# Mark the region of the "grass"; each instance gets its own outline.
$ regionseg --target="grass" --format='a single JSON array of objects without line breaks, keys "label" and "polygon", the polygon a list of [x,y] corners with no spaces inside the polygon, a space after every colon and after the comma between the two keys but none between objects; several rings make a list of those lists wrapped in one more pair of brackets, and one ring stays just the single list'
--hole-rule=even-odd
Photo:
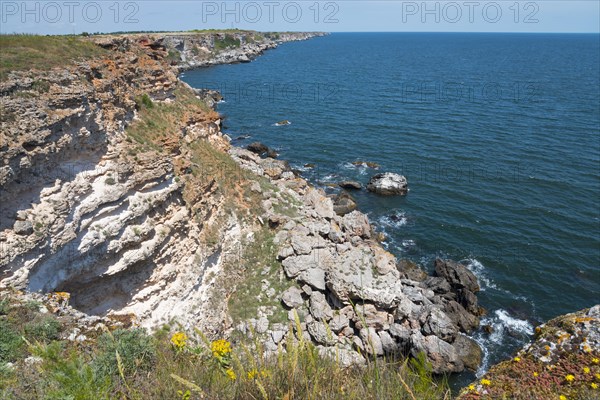
[{"label": "grass", "polygon": [[214,41],[214,46],[215,50],[219,51],[222,50],[229,48],[235,48],[240,47],[241,43],[240,39],[235,38],[233,35],[226,34],[223,39],[215,38]]},{"label": "grass", "polygon": [[[0,59],[0,80],[6,80],[10,71],[35,70],[47,70],[57,67],[64,67],[79,59],[87,59],[102,56],[108,52],[81,36],[52,36],[30,35],[0,35],[0,51],[2,55]],[[48,90],[43,82],[36,89],[40,91]]]},{"label": "grass", "polygon": [[[438,381],[431,374],[423,359],[410,362],[370,361],[363,367],[342,368],[333,358],[320,356],[313,345],[303,340],[299,321],[290,324],[288,335],[277,354],[266,357],[259,342],[246,339],[233,344],[224,340],[210,342],[201,332],[193,330],[174,335],[176,328],[167,325],[151,335],[141,328],[109,330],[95,338],[90,335],[87,341],[81,343],[60,339],[36,341],[31,338],[23,343],[23,351],[10,367],[0,363],[0,398],[44,399],[201,399],[383,399],[436,400],[448,397],[448,388],[444,381]],[[14,300],[8,307],[8,315],[23,311],[23,305]],[[30,355],[38,357],[34,367],[24,362],[24,358]],[[23,333],[12,325],[8,330],[3,329],[1,333]],[[42,315],[37,311],[31,311],[29,317],[34,319]],[[63,324],[66,317],[54,317]]]},{"label": "grass", "polygon": [[[240,282],[236,285],[236,289],[229,298],[228,309],[234,323],[247,320],[257,316],[259,307],[267,307],[273,312],[268,321],[272,323],[287,322],[287,312],[283,307],[279,299],[280,294],[288,288],[292,283],[286,278],[281,275],[282,267],[276,260],[277,246],[273,244],[274,233],[265,226],[256,234],[252,240],[243,244],[243,255],[240,259],[237,267],[241,276]],[[275,291],[276,296],[267,296],[262,289],[262,280],[266,280]]]}]

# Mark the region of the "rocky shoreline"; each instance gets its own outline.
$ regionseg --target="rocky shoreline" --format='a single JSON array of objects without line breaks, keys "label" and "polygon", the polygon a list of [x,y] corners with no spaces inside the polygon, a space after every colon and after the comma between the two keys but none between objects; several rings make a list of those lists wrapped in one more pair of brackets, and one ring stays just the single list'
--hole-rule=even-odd
[{"label": "rocky shoreline", "polygon": [[[323,191],[311,186],[307,181],[293,173],[285,161],[260,157],[249,150],[233,147],[228,152],[242,167],[271,180],[281,193],[290,195],[300,204],[298,217],[291,218],[276,212],[272,192],[262,193],[264,197],[265,222],[276,229],[275,242],[279,248],[278,256],[287,277],[298,283],[281,294],[282,303],[290,310],[289,318],[293,323],[296,313],[300,316],[301,327],[324,354],[334,347],[344,363],[365,361],[364,356],[416,356],[420,352],[424,352],[436,373],[462,372],[465,368],[476,369],[481,361],[481,348],[466,335],[478,327],[481,311],[475,293],[480,290],[476,277],[463,265],[447,260],[435,260],[435,276],[429,276],[417,266],[406,260],[398,261],[377,242],[376,233],[365,215],[356,210],[341,216],[334,213],[334,203]],[[266,347],[274,352],[287,335],[287,324],[269,325],[267,315],[261,315],[238,328],[246,333],[250,327],[267,337]]]}]

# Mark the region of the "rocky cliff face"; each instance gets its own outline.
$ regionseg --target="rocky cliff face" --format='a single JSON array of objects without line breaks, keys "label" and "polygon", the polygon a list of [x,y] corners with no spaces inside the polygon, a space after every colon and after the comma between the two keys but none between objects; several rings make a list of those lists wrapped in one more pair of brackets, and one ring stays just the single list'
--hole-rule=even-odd
[{"label": "rocky cliff face", "polygon": [[298,327],[327,355],[336,346],[343,362],[361,362],[363,355],[426,354],[436,372],[456,372],[476,367],[481,354],[477,345],[465,335],[478,326],[477,280],[463,265],[437,259],[435,276],[429,276],[409,262],[399,261],[379,245],[367,217],[356,210],[341,217],[335,213],[331,199],[292,172],[286,163],[233,147],[220,129],[219,115],[205,105],[204,96],[176,79],[177,70],[223,62],[242,62],[275,45],[277,40],[305,40],[306,34],[259,38],[246,34],[105,36],[91,39],[108,50],[107,56],[46,72],[15,72],[0,84],[2,146],[0,174],[2,209],[0,216],[0,286],[38,292],[70,292],[72,306],[88,314],[129,319],[149,329],[173,320],[211,334],[231,334],[234,330],[261,335],[268,350],[274,351],[288,333],[288,320],[299,319]]}]

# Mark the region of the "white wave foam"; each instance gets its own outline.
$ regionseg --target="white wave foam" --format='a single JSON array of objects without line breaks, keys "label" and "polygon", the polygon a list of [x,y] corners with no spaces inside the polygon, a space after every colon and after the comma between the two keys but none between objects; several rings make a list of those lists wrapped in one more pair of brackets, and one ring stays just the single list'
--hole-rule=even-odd
[{"label": "white wave foam", "polygon": [[406,240],[404,240],[401,242],[403,247],[406,248],[412,247],[416,246],[416,244],[414,240],[408,239]]},{"label": "white wave foam", "polygon": [[496,285],[487,275],[486,269],[484,265],[476,259],[470,258],[471,259],[466,259],[459,261],[462,263],[472,272],[474,273],[481,285],[481,291],[485,291],[486,288],[499,289]]},{"label": "white wave foam", "polygon": [[521,336],[525,337],[533,335],[534,327],[529,321],[516,318],[512,316],[504,309],[498,309],[492,314],[486,317],[482,318],[480,322],[482,326],[487,325],[492,326],[492,333],[488,335],[479,332],[473,339],[478,342],[483,350],[483,354],[482,363],[476,374],[479,378],[489,369],[489,357],[491,348],[501,348],[505,346],[505,341],[507,337]]},{"label": "white wave foam", "polygon": [[337,178],[338,177],[334,174],[327,174],[320,178],[320,181],[326,183],[330,183],[336,180]]},{"label": "white wave foam", "polygon": [[385,228],[386,227],[397,229],[407,224],[408,220],[404,212],[394,212],[393,214],[380,217],[377,221],[378,224]]}]

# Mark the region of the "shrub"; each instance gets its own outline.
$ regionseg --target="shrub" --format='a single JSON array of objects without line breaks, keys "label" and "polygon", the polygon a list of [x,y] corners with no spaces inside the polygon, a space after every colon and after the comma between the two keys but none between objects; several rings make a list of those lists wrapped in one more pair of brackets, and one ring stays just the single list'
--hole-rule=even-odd
[{"label": "shrub", "polygon": [[232,47],[236,48],[241,46],[241,41],[233,36],[231,35],[225,35],[223,39],[215,38],[214,43],[214,48],[217,50],[223,50]]},{"label": "shrub", "polygon": [[35,319],[24,326],[24,330],[27,335],[36,340],[47,341],[58,339],[61,331],[61,325],[57,319],[49,315],[40,315],[33,318]]},{"label": "shrub", "polygon": [[154,104],[152,100],[148,95],[149,94],[144,94],[141,96],[139,96],[135,99],[138,109],[147,108],[145,109],[150,109],[154,107]]},{"label": "shrub", "polygon": [[44,398],[53,399],[108,399],[110,390],[112,385],[109,378],[97,374],[89,363],[88,363],[74,351],[64,352],[59,342],[54,342],[48,345],[38,345],[33,350],[35,355],[42,358],[42,364],[43,378],[39,384],[42,390],[45,394]]},{"label": "shrub", "polygon": [[99,376],[113,376],[119,374],[119,368],[116,353],[118,352],[121,359],[123,370],[125,375],[134,375],[136,371],[145,371],[150,369],[154,364],[156,357],[156,349],[152,338],[148,336],[143,329],[138,328],[130,330],[119,329],[112,333],[105,333],[98,338],[98,350],[93,365],[94,369]]},{"label": "shrub", "polygon": [[22,349],[23,341],[21,336],[10,323],[4,320],[0,320],[0,365],[9,362],[15,361]]}]

